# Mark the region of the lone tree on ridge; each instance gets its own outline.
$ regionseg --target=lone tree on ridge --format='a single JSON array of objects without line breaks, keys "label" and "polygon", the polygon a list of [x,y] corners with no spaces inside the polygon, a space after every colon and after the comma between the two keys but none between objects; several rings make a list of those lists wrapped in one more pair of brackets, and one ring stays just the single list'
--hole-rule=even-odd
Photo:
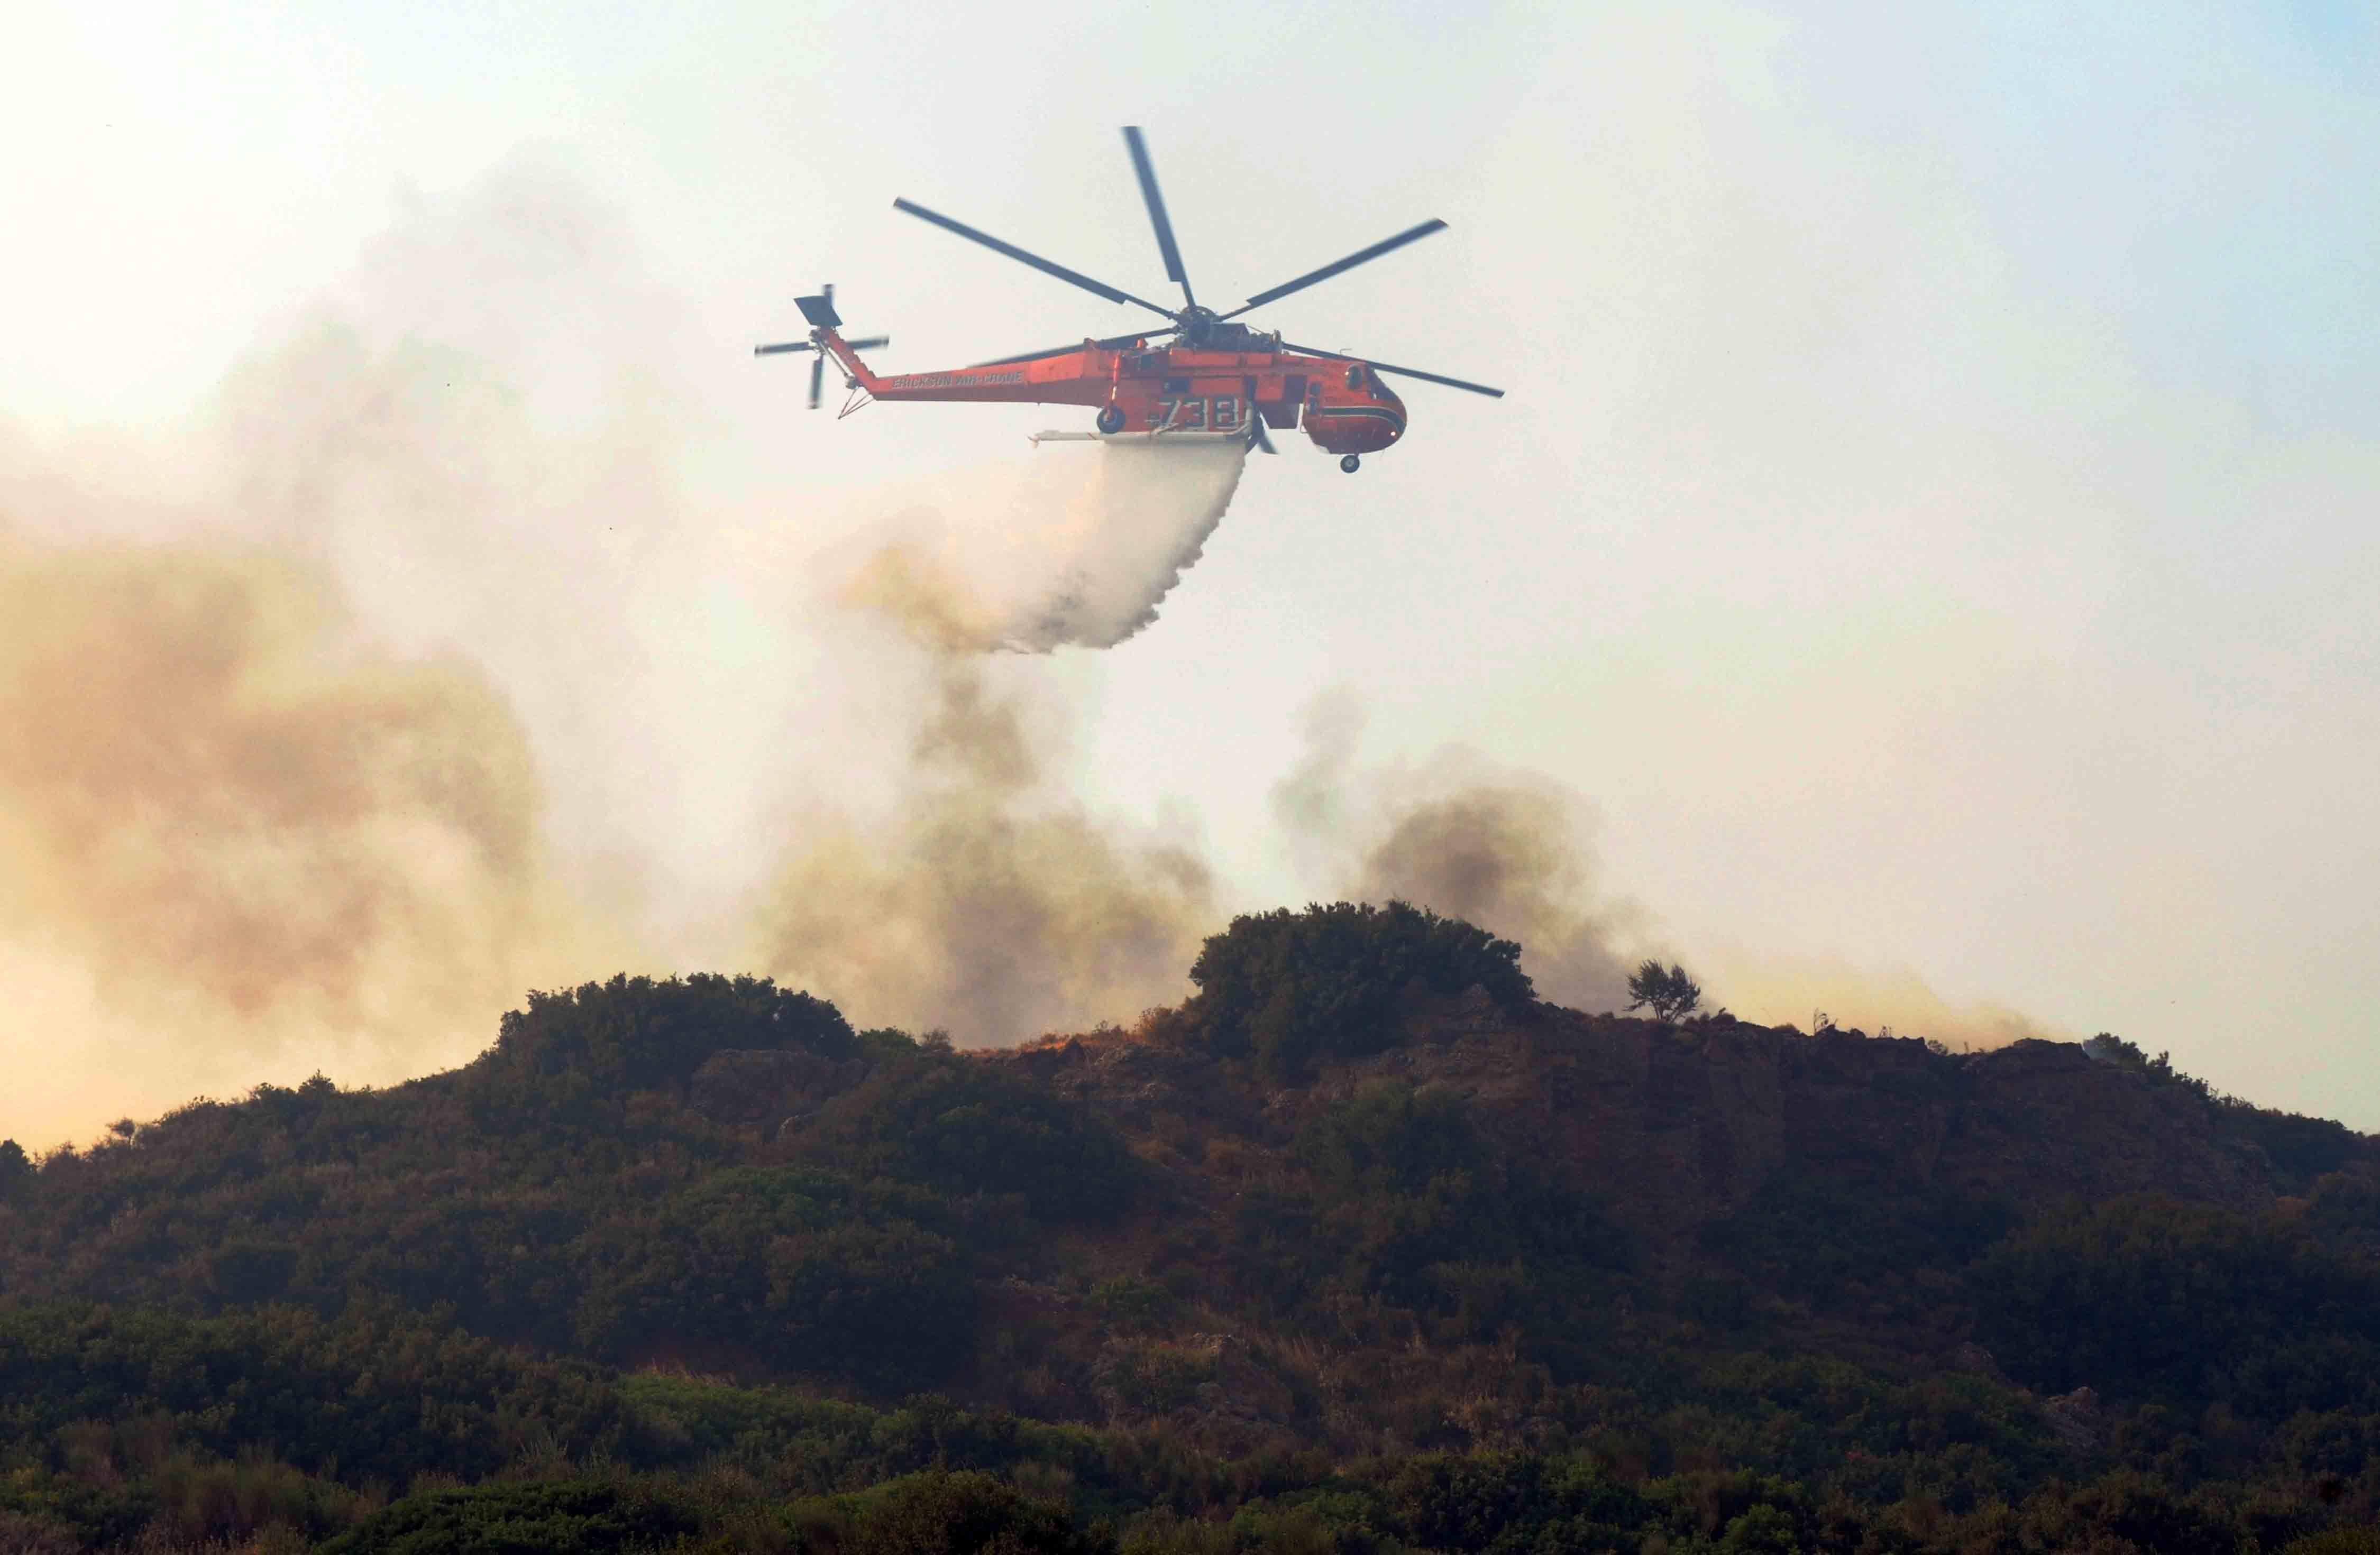
[{"label": "lone tree on ridge", "polygon": [[1626,1007],[1631,1010],[1648,1007],[1655,1018],[1668,1024],[1691,1013],[1701,1004],[1702,990],[1680,964],[1672,963],[1666,970],[1658,960],[1648,958],[1641,963],[1627,983],[1633,1000]]}]

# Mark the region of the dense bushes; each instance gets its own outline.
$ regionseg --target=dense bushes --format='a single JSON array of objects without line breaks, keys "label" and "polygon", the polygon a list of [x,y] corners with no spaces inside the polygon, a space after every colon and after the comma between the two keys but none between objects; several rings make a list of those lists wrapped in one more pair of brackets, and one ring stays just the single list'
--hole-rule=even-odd
[{"label": "dense bushes", "polygon": [[[690,1346],[743,1363],[898,1390],[945,1383],[974,1356],[979,1277],[1024,1245],[1020,1213],[1049,1221],[1111,1221],[1131,1203],[1142,1170],[1114,1131],[1076,1106],[891,1032],[855,1035],[832,1007],[753,979],[623,979],[530,999],[487,1055],[464,1070],[382,1091],[345,1092],[319,1078],[295,1089],[262,1086],[239,1103],[200,1103],[78,1154],[51,1157],[16,1203],[0,1204],[0,1295],[153,1303],[191,1316],[285,1301],[334,1319],[360,1292],[420,1311],[443,1310],[477,1332],[618,1361]],[[757,1136],[713,1125],[685,1106],[675,1080],[721,1047],[783,1043],[874,1066],[874,1075],[798,1131],[796,1148],[822,1169],[750,1169],[771,1153]]]},{"label": "dense bushes", "polygon": [[799,1147],[805,1157],[866,1176],[889,1176],[955,1195],[1015,1195],[1037,1218],[1052,1221],[1110,1222],[1131,1205],[1141,1178],[1138,1164],[1115,1131],[1085,1110],[947,1052],[928,1049],[881,1067],[867,1082],[832,1103],[801,1136]]},{"label": "dense bushes", "polygon": [[1588,1465],[1512,1453],[1461,1456],[1435,1453],[1395,1461],[1377,1470],[1385,1522],[1418,1545],[1436,1549],[1492,1552],[1628,1548],[1658,1510],[1633,1489],[1616,1484]]},{"label": "dense bushes", "polygon": [[680,1501],[647,1486],[602,1481],[565,1480],[549,1482],[503,1483],[443,1490],[406,1499],[365,1519],[356,1529],[324,1546],[324,1555],[539,1555],[585,1551],[591,1555],[629,1555],[665,1548],[700,1530],[701,1519]]},{"label": "dense bushes", "polygon": [[1523,1007],[1534,997],[1530,979],[1519,970],[1520,946],[1463,922],[1393,900],[1384,908],[1343,902],[1234,918],[1225,932],[1208,939],[1189,975],[1198,990],[1183,1012],[1210,1047],[1225,1055],[1253,1055],[1262,1072],[1284,1082],[1304,1074],[1315,1059],[1377,1052],[1398,1040],[1398,1002],[1414,987],[1450,997],[1478,984],[1505,1007]]},{"label": "dense bushes", "polygon": [[[1407,1453],[1366,1460],[1275,1450],[1243,1458],[1199,1448],[1176,1430],[1091,1429],[968,1412],[928,1397],[892,1411],[657,1373],[616,1380],[518,1357],[417,1321],[315,1320],[283,1311],[190,1322],[86,1310],[8,1313],[0,1326],[0,1548],[63,1551],[125,1543],[155,1529],[186,1545],[277,1529],[352,1555],[386,1551],[649,1549],[1102,1552],[1119,1543],[1095,1518],[1120,1524],[1122,1551],[1143,1555],[1260,1549],[1592,1552],[1645,1549],[1863,1552],[2218,1551],[2364,1549],[2328,1507],[2371,1454],[2355,1421],[2291,1427],[2286,1465],[2265,1485],[2189,1489],[2150,1474],[2052,1455],[1998,1489],[1946,1494],[1950,1475],[1969,1478],[2032,1404],[1973,1378],[1931,1404],[1845,1366],[1745,1357],[1711,1374],[1662,1418],[1681,1460],[1767,1455],[1798,1433],[1813,1439],[1791,1465],[1654,1471],[1608,1426],[1564,1450]],[[1615,1425],[1630,1418],[1622,1394],[1600,1389],[1597,1405]]]},{"label": "dense bushes", "polygon": [[855,1493],[795,1503],[789,1517],[806,1547],[831,1549],[841,1555],[1112,1555],[1116,1546],[1112,1532],[1078,1530],[1064,1504],[1024,1496],[1012,1485],[979,1472],[931,1470],[891,1480]]},{"label": "dense bushes", "polygon": [[2313,1239],[2297,1224],[2155,1198],[2131,1197],[2056,1210],[2002,1241],[1980,1260],[1973,1271],[1982,1337],[2015,1376],[2056,1392],[2082,1385],[2200,1407],[2218,1398],[2239,1412],[2272,1419],[2307,1409],[2380,1407],[2380,1272]]},{"label": "dense bushes", "polygon": [[1594,1328],[1606,1281],[1597,1274],[1629,1261],[1629,1240],[1601,1209],[1524,1153],[1508,1149],[1480,1132],[1452,1092],[1381,1079],[1317,1115],[1301,1129],[1293,1149],[1312,1187],[1305,1197],[1279,1187],[1243,1197],[1239,1219],[1244,1258],[1269,1298],[1284,1307],[1317,1301],[1317,1285],[1329,1284],[1433,1318],[1445,1339],[1486,1339],[1514,1324],[1539,1355],[1562,1354]]},{"label": "dense bushes", "polygon": [[584,1295],[574,1316],[577,1342],[598,1355],[621,1358],[655,1344],[699,1344],[755,1356],[769,1367],[905,1388],[939,1381],[972,1357],[978,1325],[975,1257],[945,1232],[961,1230],[930,1195],[795,1168],[734,1170],[710,1177],[650,1212],[610,1221],[576,1248]]},{"label": "dense bushes", "polygon": [[[2104,1043],[2171,1115],[2311,1188],[2265,1214],[2131,1199],[2050,1210],[1949,1190],[1901,1151],[1789,1138],[1781,1156],[1727,1151],[1704,1118],[1641,1144],[1745,1190],[1718,1225],[1653,1224],[1681,1196],[1648,1200],[1642,1248],[1564,1174],[1582,1101],[1646,1043],[1657,1083],[1697,1043],[1791,1041],[1717,1025],[1663,1031],[1536,1013],[1506,1055],[1478,1039],[1392,1055],[1381,1069],[1442,1074],[1483,1099],[1387,1079],[1306,1091],[1279,1082],[1326,1059],[1446,1032],[1439,999],[1478,985],[1512,1007],[1529,998],[1508,944],[1415,910],[1337,907],[1241,920],[1207,946],[1197,997],[1181,1014],[1013,1059],[967,1057],[891,1032],[852,1033],[831,1007],[752,980],[616,981],[533,1000],[478,1065],[383,1092],[268,1086],[28,1163],[1,1213],[0,1549],[73,1549],[160,1538],[376,1549],[1107,1549],[1143,1555],[1232,1549],[1978,1551],[2278,1549],[2380,1511],[2380,1197],[2360,1138],[2237,1106]],[[782,1129],[713,1122],[689,1105],[686,1077],[722,1046],[816,1052]],[[1955,1064],[1937,1060],[1914,1105],[1957,1107]],[[1133,1141],[1067,1095],[1114,1097]],[[2036,1392],[1998,1380],[1973,1337]],[[120,1303],[27,1307],[68,1293]]]},{"label": "dense bushes", "polygon": [[1700,1239],[1708,1254],[1765,1289],[1828,1304],[1837,1303],[1854,1288],[1925,1270],[1959,1271],[2009,1231],[2021,1218],[2012,1205],[1941,1182],[1862,1183],[1804,1168],[1779,1172],[1755,1192],[1741,1210],[1705,1227]]},{"label": "dense bushes", "polygon": [[712,1053],[724,1049],[806,1049],[838,1062],[859,1054],[859,1039],[834,1006],[808,994],[777,988],[771,980],[703,974],[661,981],[622,974],[602,984],[590,982],[571,990],[530,993],[526,1009],[505,1013],[482,1073],[552,1079],[578,1076],[601,1094],[649,1090],[688,1078]]},{"label": "dense bushes", "polygon": [[79,1421],[102,1421],[129,1430],[145,1421],[169,1438],[225,1457],[265,1443],[304,1470],[342,1463],[397,1482],[429,1470],[474,1477],[492,1473],[537,1439],[576,1453],[615,1452],[632,1445],[633,1424],[616,1393],[585,1367],[528,1359],[482,1340],[394,1313],[356,1313],[334,1324],[285,1307],[200,1320],[179,1319],[157,1311],[69,1306],[0,1309],[0,1445],[41,1440]]},{"label": "dense bushes", "polygon": [[440,1490],[399,1501],[323,1548],[326,1555],[608,1555],[695,1547],[723,1550],[754,1547],[830,1551],[836,1555],[1112,1555],[1117,1544],[1111,1530],[1078,1528],[1065,1503],[1025,1495],[1011,1484],[982,1472],[930,1469],[886,1480],[866,1489],[771,1505],[749,1495],[651,1478],[574,1478]]},{"label": "dense bushes", "polygon": [[2133,1074],[2154,1087],[2189,1097],[2204,1106],[2224,1132],[2246,1139],[2263,1152],[2289,1191],[2302,1193],[2320,1176],[2337,1171],[2365,1151],[2365,1139],[2336,1121],[2258,1107],[2241,1099],[2216,1091],[2208,1082],[2176,1069],[2168,1052],[2150,1057],[2142,1047],[2112,1033],[2102,1031],[2082,1045],[2095,1060]]},{"label": "dense bushes", "polygon": [[1443,1088],[1416,1091],[1400,1081],[1368,1083],[1347,1101],[1324,1112],[1301,1130],[1294,1151],[1315,1176],[1332,1222],[1354,1232],[1355,1250],[1375,1287],[1394,1292],[1414,1286],[1433,1264],[1502,1263],[1521,1259],[1611,1265],[1623,1260],[1623,1238],[1599,1209],[1556,1180],[1530,1157],[1503,1149],[1475,1127],[1460,1098]]}]

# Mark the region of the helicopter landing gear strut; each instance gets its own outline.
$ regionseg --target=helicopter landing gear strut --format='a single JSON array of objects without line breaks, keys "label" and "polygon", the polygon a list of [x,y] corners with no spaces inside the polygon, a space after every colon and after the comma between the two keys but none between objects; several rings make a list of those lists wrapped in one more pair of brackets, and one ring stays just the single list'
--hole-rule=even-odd
[{"label": "helicopter landing gear strut", "polygon": [[1100,411],[1095,420],[1095,426],[1100,433],[1111,436],[1122,431],[1126,424],[1126,415],[1120,406],[1111,404]]},{"label": "helicopter landing gear strut", "polygon": [[1351,453],[1342,457],[1339,463],[1342,472],[1350,474],[1356,473],[1360,467],[1360,460],[1358,456]]}]

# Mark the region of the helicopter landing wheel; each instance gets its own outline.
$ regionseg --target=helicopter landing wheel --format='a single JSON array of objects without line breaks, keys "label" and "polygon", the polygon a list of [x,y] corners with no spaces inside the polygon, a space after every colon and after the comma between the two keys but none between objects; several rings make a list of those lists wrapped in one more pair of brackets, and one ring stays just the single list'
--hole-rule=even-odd
[{"label": "helicopter landing wheel", "polygon": [[1340,467],[1344,473],[1353,474],[1357,472],[1360,467],[1360,458],[1354,454],[1346,454],[1340,461]]},{"label": "helicopter landing wheel", "polygon": [[1127,416],[1120,406],[1111,404],[1102,409],[1096,417],[1095,426],[1100,433],[1111,436],[1122,431],[1126,424]]}]

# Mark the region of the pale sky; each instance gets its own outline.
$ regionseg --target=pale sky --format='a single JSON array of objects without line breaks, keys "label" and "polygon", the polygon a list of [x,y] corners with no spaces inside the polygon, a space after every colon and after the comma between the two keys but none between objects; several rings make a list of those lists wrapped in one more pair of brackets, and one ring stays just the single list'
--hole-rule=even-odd
[{"label": "pale sky", "polygon": [[[0,278],[12,303],[0,364],[0,425],[52,459],[98,440],[171,432],[322,298],[395,284],[391,230],[446,232],[504,168],[558,167],[607,207],[638,252],[633,340],[672,388],[677,526],[714,536],[898,476],[1020,458],[1051,409],[887,405],[843,422],[800,410],[800,365],[754,362],[750,344],[799,332],[791,297],[830,279],[854,328],[893,336],[886,368],[921,371],[1130,326],[1119,309],[892,212],[900,194],[1145,295],[1165,288],[1117,127],[1144,125],[1200,299],[1237,299],[1435,214],[1451,230],[1257,315],[1297,339],[1505,386],[1501,403],[1413,384],[1407,439],[1350,479],[1297,437],[1250,467],[1232,509],[1155,627],[1114,651],[1034,662],[1077,707],[1073,788],[1098,807],[1201,835],[1239,908],[1305,899],[1268,808],[1312,698],[1345,687],[1368,706],[1367,759],[1421,765],[1446,749],[1571,790],[1595,812],[1602,882],[1744,1013],[1801,1021],[1796,968],[1839,965],[2011,1008],[2070,1036],[2112,1029],[2232,1092],[2380,1128],[2380,22],[2370,6],[1032,6],[20,7],[0,77]],[[700,736],[649,755],[709,810],[685,835],[726,850],[745,814],[698,778]],[[693,619],[726,680],[759,663],[739,606]],[[483,337],[506,326],[465,284],[408,316]]]}]

